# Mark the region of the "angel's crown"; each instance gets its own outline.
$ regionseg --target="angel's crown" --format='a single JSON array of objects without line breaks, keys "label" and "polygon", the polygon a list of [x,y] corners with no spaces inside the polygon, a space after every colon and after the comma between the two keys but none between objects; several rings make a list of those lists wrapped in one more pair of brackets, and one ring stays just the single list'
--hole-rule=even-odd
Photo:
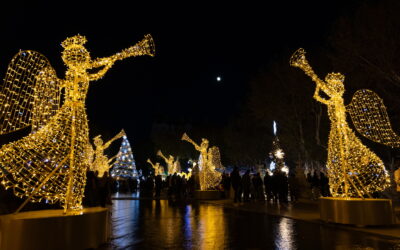
[{"label": "angel's crown", "polygon": [[78,34],[72,37],[70,37],[66,39],[61,43],[62,47],[66,49],[67,48],[75,46],[81,46],[87,42],[87,40],[85,36],[82,36]]},{"label": "angel's crown", "polygon": [[328,73],[325,79],[327,83],[328,82],[335,82],[340,81],[342,83],[344,82],[345,76],[340,73]]}]

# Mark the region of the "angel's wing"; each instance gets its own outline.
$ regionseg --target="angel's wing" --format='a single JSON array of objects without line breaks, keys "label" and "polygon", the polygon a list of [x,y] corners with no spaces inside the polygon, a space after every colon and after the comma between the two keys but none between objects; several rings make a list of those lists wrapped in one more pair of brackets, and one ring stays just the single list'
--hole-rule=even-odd
[{"label": "angel's wing", "polygon": [[392,129],[389,118],[387,114],[385,105],[383,104],[383,100],[373,91],[367,89],[363,89],[357,91],[354,95],[350,104],[346,106],[347,111],[350,115],[354,125],[357,131],[370,140],[393,147],[400,147],[400,138]]},{"label": "angel's wing", "polygon": [[215,168],[216,169],[222,169],[224,168],[221,162],[220,152],[218,147],[216,146],[214,146],[210,148],[211,163]]},{"label": "angel's wing", "polygon": [[34,51],[21,51],[14,56],[9,65],[6,74],[3,85],[0,92],[0,134],[6,134],[32,125],[32,131],[36,131],[47,122],[50,117],[53,116],[58,109],[60,104],[60,89],[61,81],[56,76],[55,70],[51,66],[46,57],[39,53]]}]

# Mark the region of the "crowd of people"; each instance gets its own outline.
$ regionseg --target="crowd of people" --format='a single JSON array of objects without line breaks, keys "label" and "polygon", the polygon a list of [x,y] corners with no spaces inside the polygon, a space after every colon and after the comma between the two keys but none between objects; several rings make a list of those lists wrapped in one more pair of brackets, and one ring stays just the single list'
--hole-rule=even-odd
[{"label": "crowd of people", "polygon": [[[263,178],[261,176],[258,172],[251,174],[250,170],[248,170],[242,175],[240,175],[239,170],[236,166],[230,174],[223,174],[223,183],[224,190],[228,190],[229,186],[227,183],[229,183],[233,189],[233,198],[234,202],[264,201],[279,202],[297,201],[300,195],[300,191],[304,191],[310,193],[311,199],[317,199],[321,196],[329,196],[329,189],[328,178],[322,173],[313,175],[309,174],[306,179],[307,183],[306,187],[300,184],[298,179],[294,173],[288,175],[284,172],[277,169],[272,172],[267,172]],[[305,188],[309,188],[309,190],[301,190]]]},{"label": "crowd of people", "polygon": [[149,197],[160,198],[163,193],[170,199],[178,200],[182,199],[193,198],[195,189],[196,189],[194,175],[187,179],[186,178],[175,173],[174,175],[169,175],[163,180],[161,175],[154,176],[150,176],[146,178],[142,177],[140,184],[140,193],[141,197]]},{"label": "crowd of people", "polygon": [[87,174],[86,187],[85,185],[83,204],[84,207],[91,207],[100,206],[105,207],[112,204],[111,199],[112,194],[117,192],[130,193],[137,191],[138,182],[136,178],[131,178],[121,179],[117,180],[109,176],[108,172],[105,172],[103,176],[99,177],[98,172],[88,171]]},{"label": "crowd of people", "polygon": [[[263,178],[259,172],[253,173],[249,169],[242,174],[236,166],[231,173],[223,173],[220,185],[213,189],[221,191],[222,198],[233,198],[234,202],[264,201],[279,202],[297,201],[299,197],[299,191],[304,187],[299,185],[299,181],[294,174],[287,175],[285,172],[276,170],[270,174],[266,173]],[[142,177],[140,181],[140,197],[150,197],[159,198],[162,194],[171,199],[185,199],[194,197],[194,191],[199,188],[196,183],[194,174],[188,179],[176,174],[167,176],[163,181],[160,175],[156,176]],[[329,190],[328,179],[323,173],[304,176],[307,183],[308,192],[311,199],[317,199],[321,196],[329,196]]]}]

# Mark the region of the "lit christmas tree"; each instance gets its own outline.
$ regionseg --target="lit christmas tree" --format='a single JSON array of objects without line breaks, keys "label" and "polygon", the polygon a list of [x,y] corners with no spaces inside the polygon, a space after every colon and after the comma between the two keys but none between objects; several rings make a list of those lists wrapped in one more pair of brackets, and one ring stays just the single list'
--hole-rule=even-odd
[{"label": "lit christmas tree", "polygon": [[277,135],[277,126],[275,121],[273,121],[274,139],[272,145],[272,150],[270,153],[271,162],[270,165],[270,170],[272,171],[276,169],[277,169],[284,172],[288,175],[289,170],[287,166],[285,165],[284,156],[285,155],[280,145],[279,139]]},{"label": "lit christmas tree", "polygon": [[112,169],[111,172],[111,176],[117,179],[136,178],[137,176],[137,172],[134,158],[130,144],[126,136],[127,135],[123,135],[123,140]]}]

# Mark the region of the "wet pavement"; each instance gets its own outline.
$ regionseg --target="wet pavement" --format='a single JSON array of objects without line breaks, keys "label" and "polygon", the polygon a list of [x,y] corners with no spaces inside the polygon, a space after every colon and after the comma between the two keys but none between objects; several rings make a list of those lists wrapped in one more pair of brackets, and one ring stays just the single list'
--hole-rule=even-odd
[{"label": "wet pavement", "polygon": [[99,249],[400,249],[400,239],[382,236],[351,230],[342,229],[335,226],[296,220],[290,218],[225,207],[213,204],[199,202],[183,203],[164,200],[138,199],[122,199],[113,201],[112,212],[112,237],[109,244],[103,246]]}]

